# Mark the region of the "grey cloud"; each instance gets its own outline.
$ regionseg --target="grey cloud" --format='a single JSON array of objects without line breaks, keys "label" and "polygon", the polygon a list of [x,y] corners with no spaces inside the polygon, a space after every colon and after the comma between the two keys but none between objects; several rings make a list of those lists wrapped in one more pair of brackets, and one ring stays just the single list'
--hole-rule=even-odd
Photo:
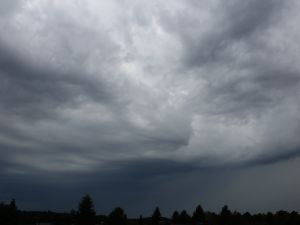
[{"label": "grey cloud", "polygon": [[[230,55],[222,53],[229,47],[238,42],[251,42],[261,35],[280,19],[280,12],[289,5],[274,0],[262,1],[252,0],[244,2],[232,0],[233,1],[218,2],[217,6],[211,3],[195,3],[195,1],[191,1],[192,6],[183,9],[175,13],[171,13],[166,10],[162,12],[160,16],[162,24],[167,32],[171,32],[177,35],[181,41],[184,47],[183,66],[189,69],[202,66],[205,64],[212,64],[224,61],[228,63],[230,59]],[[203,11],[203,7],[207,7],[211,12],[210,17]]]},{"label": "grey cloud", "polygon": [[262,31],[262,29],[268,28],[274,17],[278,17],[280,11],[284,5],[282,2],[275,0],[260,1],[256,0],[245,1],[243,2],[233,0],[222,3],[224,7],[225,15],[224,15],[226,19],[222,22],[229,25],[227,28],[225,24],[225,29],[234,39],[238,39],[246,37],[251,35],[258,30]]},{"label": "grey cloud", "polygon": [[0,11],[1,17],[6,16],[10,14],[17,9],[20,4],[20,0],[3,0],[2,2],[1,0],[0,7]]},{"label": "grey cloud", "polygon": [[[49,195],[60,197],[57,193],[72,190],[62,208],[70,207],[83,191],[94,193],[97,200],[104,199],[109,204],[100,208],[104,212],[117,205],[125,204],[133,214],[137,211],[140,199],[145,198],[141,204],[149,211],[157,204],[162,204],[168,213],[176,206],[186,205],[191,209],[198,200],[193,196],[198,196],[209,209],[215,210],[227,201],[237,207],[247,208],[233,193],[234,186],[228,180],[242,189],[241,194],[250,192],[241,182],[249,183],[244,175],[253,182],[250,187],[264,180],[260,172],[268,169],[268,174],[288,167],[288,162],[297,158],[299,154],[299,85],[300,77],[299,73],[297,43],[300,35],[292,21],[297,21],[298,17],[293,6],[294,2],[283,3],[275,0],[259,1],[175,1],[155,1],[146,5],[130,1],[91,1],[87,4],[78,5],[71,0],[53,4],[47,1],[36,1],[32,7],[21,7],[7,2],[16,13],[5,18],[10,22],[0,26],[6,29],[0,36],[0,162],[3,198],[15,194],[21,198],[24,206],[36,208],[41,206],[42,202],[28,203],[38,189],[38,196]],[[18,185],[13,185],[25,183],[27,197],[22,197]],[[183,189],[186,195],[180,195],[173,206],[168,203],[174,195],[178,196]],[[265,184],[265,188],[279,183],[275,176],[269,185]],[[46,198],[48,206],[55,207],[55,202]],[[269,198],[262,202],[267,210]],[[62,181],[58,186],[54,184],[53,180]],[[297,168],[294,163],[290,172]]]},{"label": "grey cloud", "polygon": [[[275,62],[282,57],[279,53],[273,57],[264,58],[271,53],[267,45],[261,48],[255,45],[262,34],[271,27],[279,28],[272,24],[273,16],[281,11],[282,4],[275,1],[267,1],[263,3],[259,1],[239,2],[232,1],[207,7],[215,14],[211,14],[208,21],[221,29],[214,29],[208,26],[202,29],[203,35],[196,29],[200,20],[195,13],[204,5],[191,9],[189,4],[185,5],[185,12],[172,15],[167,13],[164,17],[159,10],[149,11],[159,18],[160,25],[165,29],[178,35],[182,42],[183,52],[182,58],[200,58],[194,54],[208,52],[200,46],[209,49],[224,40],[230,44],[222,47],[218,54],[225,60],[207,59],[213,64],[199,64],[192,66],[187,63],[184,68],[177,68],[167,74],[170,78],[163,81],[162,87],[157,88],[147,84],[152,82],[150,71],[142,69],[147,75],[134,74],[133,78],[127,76],[135,70],[122,71],[122,66],[132,63],[136,60],[143,64],[141,68],[147,68],[152,63],[138,61],[138,51],[133,55],[131,60],[127,61],[121,56],[123,39],[119,39],[119,45],[109,39],[109,35],[102,30],[98,33],[91,27],[87,28],[82,24],[77,25],[78,21],[62,14],[60,10],[50,8],[49,18],[41,20],[45,26],[38,31],[46,50],[53,46],[55,62],[61,61],[62,67],[47,63],[47,54],[35,63],[33,59],[41,55],[36,54],[25,59],[23,54],[2,44],[0,61],[1,69],[1,107],[3,115],[7,117],[11,126],[3,119],[2,124],[10,129],[10,133],[2,129],[3,136],[12,138],[12,132],[22,133],[19,129],[28,129],[24,139],[35,148],[40,148],[43,144],[45,151],[39,154],[43,159],[52,156],[55,162],[54,152],[67,152],[66,159],[73,148],[78,156],[86,154],[97,159],[119,157],[125,153],[132,158],[136,155],[146,157],[157,154],[161,157],[177,158],[181,151],[189,151],[192,142],[200,138],[204,142],[199,146],[192,146],[193,150],[201,158],[213,139],[204,140],[195,135],[192,125],[195,115],[226,118],[227,124],[236,119],[247,125],[247,119],[255,119],[256,124],[264,123],[264,117],[270,110],[283,104],[291,96],[291,92],[298,87],[299,77],[298,70],[285,62]],[[222,140],[217,131],[219,124],[211,124],[211,129],[201,128],[207,135]],[[180,76],[184,72],[188,73],[187,77],[196,83],[203,81],[203,89],[199,91],[197,86],[191,90],[184,77]],[[66,29],[76,35],[76,28],[88,34],[72,38],[63,30]],[[146,85],[136,85],[131,79],[137,79],[142,76]],[[100,44],[101,54],[94,54],[93,44]],[[33,127],[27,122],[31,118],[38,118],[40,123],[35,123]],[[236,145],[236,141],[231,138],[224,150]],[[150,29],[151,23],[142,23],[141,29]],[[70,112],[68,125],[60,126]],[[177,106],[171,101],[179,101],[181,97],[184,104]],[[125,52],[130,52],[135,44],[133,39],[131,44]],[[55,26],[56,37],[50,29],[52,22]],[[182,94],[175,91],[184,84]],[[237,52],[229,47],[237,44]],[[257,146],[263,151],[264,142]],[[245,51],[246,55],[239,55],[239,50]],[[89,65],[94,65],[91,73]],[[268,136],[268,131],[264,130],[264,135]],[[38,134],[44,134],[47,138],[43,138]],[[19,145],[17,152],[23,151]],[[17,46],[22,43],[22,36]],[[230,64],[226,58],[232,59]],[[220,148],[221,156],[224,149]],[[151,93],[156,89],[156,95]],[[91,118],[88,113],[94,113]],[[26,146],[29,152],[31,147]],[[257,129],[263,129],[257,125]]]},{"label": "grey cloud", "polygon": [[[253,113],[258,116],[270,108],[274,107],[281,102],[293,92],[296,91],[299,86],[300,76],[298,72],[290,71],[287,67],[286,70],[279,68],[268,68],[268,64],[267,62],[262,65],[263,69],[254,70],[246,76],[239,77],[239,75],[228,80],[221,80],[211,84],[209,88],[208,100],[216,103],[215,113],[219,114],[232,114],[237,117],[239,113],[243,117],[253,114]],[[256,62],[258,65],[260,62]],[[212,110],[211,113],[214,113]]]},{"label": "grey cloud", "polygon": [[1,48],[1,53],[0,64],[2,84],[1,85],[1,109],[14,115],[42,118],[45,115],[51,115],[59,107],[71,107],[79,101],[78,98],[87,99],[105,104],[114,101],[114,97],[110,87],[107,87],[106,84],[84,77],[87,76],[84,71],[77,70],[77,71],[62,72],[55,69],[47,68],[43,68],[43,66],[37,66],[17,56],[17,52],[14,52],[2,45]]},{"label": "grey cloud", "polygon": [[266,1],[255,1],[227,1],[221,4],[214,13],[216,17],[211,19],[216,20],[214,27],[209,28],[207,33],[200,36],[199,40],[193,38],[194,34],[192,33],[189,35],[185,43],[187,43],[186,60],[187,67],[195,67],[200,66],[206,63],[210,64],[220,61],[227,60],[227,55],[222,54],[224,50],[236,42],[246,42],[250,41],[257,36],[259,36],[273,24],[274,17],[276,18],[283,6],[283,4],[277,1],[270,0]]}]

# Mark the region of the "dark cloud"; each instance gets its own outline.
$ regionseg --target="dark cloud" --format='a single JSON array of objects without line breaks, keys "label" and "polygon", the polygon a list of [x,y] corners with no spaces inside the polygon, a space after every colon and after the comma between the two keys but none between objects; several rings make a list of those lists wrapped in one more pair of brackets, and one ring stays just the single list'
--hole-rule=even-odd
[{"label": "dark cloud", "polygon": [[[299,193],[298,173],[292,173],[299,168],[299,157],[288,161],[255,167],[239,168],[222,168],[222,170],[195,170],[191,168],[187,170],[181,166],[177,167],[171,166],[175,171],[171,173],[164,173],[156,174],[145,172],[146,176],[133,169],[133,165],[128,165],[131,169],[127,170],[128,167],[123,165],[121,169],[107,174],[99,172],[88,176],[79,182],[72,178],[61,182],[55,178],[45,181],[38,180],[31,177],[1,176],[1,181],[7,185],[1,187],[1,199],[8,199],[15,196],[21,207],[37,210],[44,209],[60,210],[62,211],[77,207],[78,202],[82,195],[89,191],[94,198],[98,212],[107,214],[117,205],[123,206],[129,216],[137,216],[141,214],[145,216],[151,215],[153,208],[159,205],[164,215],[171,216],[173,210],[187,209],[190,213],[199,203],[207,210],[219,212],[224,204],[228,204],[232,210],[259,212],[276,211],[283,208],[287,210],[298,210],[299,206],[294,195]],[[166,167],[156,162],[154,170],[159,166]],[[17,187],[21,185],[22,189]]]},{"label": "dark cloud", "polygon": [[282,2],[275,0],[260,1],[256,0],[240,2],[235,0],[229,1],[223,3],[225,13],[224,17],[228,19],[222,21],[229,26],[227,27],[225,26],[226,33],[229,33],[229,36],[234,39],[238,39],[251,36],[254,32],[260,31],[260,32],[264,29],[268,28],[274,17],[278,17],[280,11],[284,5]]},{"label": "dark cloud", "polygon": [[44,68],[38,65],[34,65],[22,58],[18,57],[17,52],[14,52],[2,45],[0,48],[1,53],[0,57],[1,79],[1,109],[6,111],[10,114],[29,117],[44,117],[44,114],[50,114],[60,107],[71,107],[78,102],[80,97],[107,104],[107,102],[112,102],[114,97],[108,86],[104,86],[101,82],[84,78],[84,76],[87,76],[84,71],[75,71],[63,72],[50,68]]},{"label": "dark cloud", "polygon": [[[272,210],[281,205],[289,209],[288,203],[298,192],[290,194],[288,186],[294,183],[286,177],[290,172],[293,178],[298,178],[296,174],[300,143],[298,135],[300,130],[299,85],[300,78],[299,57],[298,5],[295,1],[283,2],[275,0],[224,1],[155,1],[151,2],[119,1],[88,1],[84,4],[71,1],[4,1],[0,3],[1,20],[0,25],[3,31],[0,35],[0,141],[1,200],[13,197],[19,199],[22,207],[35,209],[61,206],[60,210],[76,207],[77,201],[86,191],[92,193],[100,204],[99,210],[106,213],[116,205],[122,205],[131,214],[143,213],[150,214],[153,207],[160,204],[167,214],[177,207],[191,208],[202,202],[208,209],[217,210],[225,203],[231,204],[238,209],[255,210],[255,200],[262,210]],[[278,195],[279,188],[262,198],[263,193],[275,185],[282,187],[284,199],[271,201],[272,196]],[[253,188],[258,191],[248,203],[245,198]],[[287,185],[281,185],[276,173],[281,173]],[[270,176],[269,184],[263,180]],[[294,208],[299,208],[299,204],[293,203]],[[144,212],[138,211],[143,206]]]},{"label": "dark cloud", "polygon": [[224,60],[227,64],[231,59],[228,54],[224,53],[225,51],[237,42],[250,42],[261,36],[271,26],[275,23],[283,7],[283,3],[271,0],[263,1],[246,1],[242,2],[233,0],[234,1],[228,1],[221,3],[219,7],[212,9],[214,14],[210,19],[213,25],[213,26],[206,29],[204,34],[195,34],[195,32],[201,32],[203,29],[196,29],[202,24],[192,23],[193,30],[189,26],[184,28],[188,32],[180,32],[184,37],[183,42],[186,46],[186,55],[183,60],[188,68],[198,67],[206,63],[211,64],[217,63]]}]

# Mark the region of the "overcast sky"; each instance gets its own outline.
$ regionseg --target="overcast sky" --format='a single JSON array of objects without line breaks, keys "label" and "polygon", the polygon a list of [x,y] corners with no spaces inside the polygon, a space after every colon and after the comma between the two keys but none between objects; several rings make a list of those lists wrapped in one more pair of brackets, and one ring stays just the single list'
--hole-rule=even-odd
[{"label": "overcast sky", "polygon": [[83,194],[90,193],[94,199],[98,213],[108,213],[114,206],[122,206],[129,215],[150,214],[155,206],[159,205],[163,214],[169,216],[173,210],[192,209],[199,203],[207,210],[219,211],[225,203],[232,209],[247,211],[300,210],[300,103],[300,13],[300,2],[296,0],[202,0],[151,0],[0,0],[0,202],[15,198],[22,209],[47,210],[65,210],[76,209],[79,200]]}]

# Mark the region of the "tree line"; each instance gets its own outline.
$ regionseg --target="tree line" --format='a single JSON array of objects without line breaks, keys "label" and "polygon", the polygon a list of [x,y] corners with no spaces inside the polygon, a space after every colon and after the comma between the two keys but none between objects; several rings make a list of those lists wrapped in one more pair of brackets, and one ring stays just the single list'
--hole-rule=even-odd
[{"label": "tree line", "polygon": [[70,212],[60,213],[48,211],[42,212],[23,211],[18,209],[15,200],[13,200],[9,203],[0,203],[0,225],[34,225],[41,224],[64,225],[300,225],[300,215],[296,212],[279,211],[275,213],[261,213],[253,215],[249,213],[242,213],[230,210],[226,204],[219,213],[204,211],[200,204],[194,210],[190,215],[186,210],[180,211],[174,211],[171,218],[165,217],[161,214],[159,207],[156,207],[151,215],[147,217],[140,216],[139,218],[134,218],[128,219],[124,211],[121,207],[117,207],[108,215],[97,215],[92,198],[88,195],[84,195],[80,201],[77,210],[71,210]]}]

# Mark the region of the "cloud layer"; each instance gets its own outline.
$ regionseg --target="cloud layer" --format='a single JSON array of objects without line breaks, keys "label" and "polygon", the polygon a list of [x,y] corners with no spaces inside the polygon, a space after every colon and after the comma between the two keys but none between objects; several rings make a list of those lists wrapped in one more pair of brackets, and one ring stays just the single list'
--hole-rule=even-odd
[{"label": "cloud layer", "polygon": [[132,171],[132,165],[145,176],[152,176],[156,169],[164,175],[202,169],[271,163],[298,156],[300,147],[299,133],[300,129],[300,67],[298,61],[300,54],[298,19],[299,3],[293,0],[285,2],[275,0],[223,1],[219,0],[209,1],[147,1],[125,0],[100,1],[92,0],[81,1],[25,0],[21,1],[1,1],[0,6],[0,80],[0,167],[3,175],[8,176],[28,175],[35,176],[45,175],[62,177],[72,174],[114,173],[118,169]]}]

